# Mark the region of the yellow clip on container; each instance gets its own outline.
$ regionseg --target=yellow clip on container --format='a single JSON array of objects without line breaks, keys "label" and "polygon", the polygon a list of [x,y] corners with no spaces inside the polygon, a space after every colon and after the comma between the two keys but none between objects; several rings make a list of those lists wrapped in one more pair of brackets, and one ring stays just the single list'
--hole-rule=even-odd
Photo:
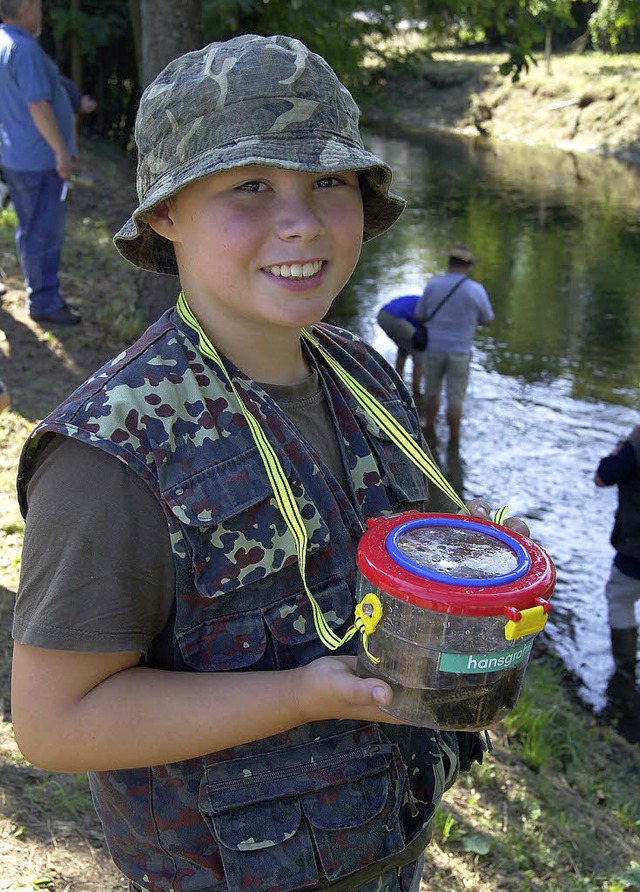
[{"label": "yellow clip on container", "polygon": [[384,711],[414,725],[446,730],[481,730],[501,721],[516,705],[535,637],[546,623],[555,582],[555,568],[546,553],[530,539],[488,521],[457,515],[408,513],[372,521],[358,546],[358,616],[363,632],[358,654],[358,675],[384,678],[394,690],[393,703]]}]

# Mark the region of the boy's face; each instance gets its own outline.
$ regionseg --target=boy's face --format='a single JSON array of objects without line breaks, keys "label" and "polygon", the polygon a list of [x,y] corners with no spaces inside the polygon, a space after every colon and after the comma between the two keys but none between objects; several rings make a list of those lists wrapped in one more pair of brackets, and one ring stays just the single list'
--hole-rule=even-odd
[{"label": "boy's face", "polygon": [[332,302],[352,274],[360,254],[363,231],[363,210],[357,171],[323,175],[256,165],[220,172],[190,184],[159,208],[150,225],[161,235],[173,242],[184,293],[200,321],[213,320],[218,328],[227,326],[227,330],[258,327],[264,337],[270,329],[298,329],[324,318]]}]

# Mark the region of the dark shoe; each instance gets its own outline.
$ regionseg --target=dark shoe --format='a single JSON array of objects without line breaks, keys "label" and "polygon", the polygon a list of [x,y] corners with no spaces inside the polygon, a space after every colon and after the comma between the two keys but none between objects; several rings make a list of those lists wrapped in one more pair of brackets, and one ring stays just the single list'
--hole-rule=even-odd
[{"label": "dark shoe", "polygon": [[32,314],[31,319],[45,327],[50,325],[57,326],[64,326],[68,327],[77,325],[81,323],[81,317],[70,309],[69,306],[66,305],[49,313],[39,314]]},{"label": "dark shoe", "polygon": [[635,680],[637,658],[638,630],[635,626],[624,629],[618,629],[610,628],[611,635],[612,653],[614,660],[617,673]]}]

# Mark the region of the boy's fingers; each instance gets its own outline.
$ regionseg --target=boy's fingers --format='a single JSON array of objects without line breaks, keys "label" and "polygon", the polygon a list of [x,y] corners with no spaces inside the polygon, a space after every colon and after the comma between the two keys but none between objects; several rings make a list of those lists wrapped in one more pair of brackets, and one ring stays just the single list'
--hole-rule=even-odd
[{"label": "boy's fingers", "polygon": [[530,537],[530,529],[527,523],[521,517],[513,516],[515,517],[510,517],[505,520],[503,526],[525,536]]},{"label": "boy's fingers", "polygon": [[373,689],[372,694],[375,704],[379,706],[387,706],[391,703],[393,695],[391,690],[388,686],[377,684]]},{"label": "boy's fingers", "polygon": [[473,499],[468,502],[467,506],[472,516],[488,519],[490,517],[491,511],[490,505],[484,499]]}]

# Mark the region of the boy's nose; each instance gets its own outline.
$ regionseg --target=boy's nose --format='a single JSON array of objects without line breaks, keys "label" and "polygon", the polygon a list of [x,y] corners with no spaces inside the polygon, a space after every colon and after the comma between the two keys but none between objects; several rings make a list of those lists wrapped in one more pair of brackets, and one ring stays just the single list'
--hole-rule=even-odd
[{"label": "boy's nose", "polygon": [[278,210],[278,215],[276,219],[276,226],[279,237],[284,239],[299,238],[309,240],[314,238],[325,229],[320,215],[315,207],[313,199],[302,197],[297,197],[283,201]]}]

